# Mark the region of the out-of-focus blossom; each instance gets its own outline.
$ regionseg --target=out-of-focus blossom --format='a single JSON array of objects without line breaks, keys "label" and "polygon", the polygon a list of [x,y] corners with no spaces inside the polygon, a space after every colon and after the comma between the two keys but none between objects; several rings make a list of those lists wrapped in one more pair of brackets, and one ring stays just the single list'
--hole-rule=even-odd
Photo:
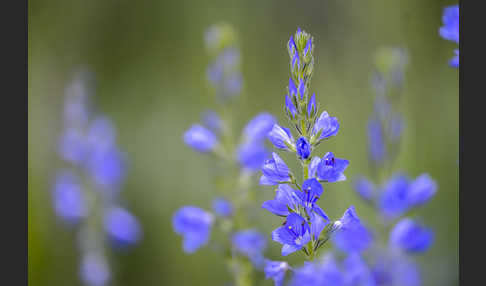
[{"label": "out-of-focus blossom", "polygon": [[390,241],[391,245],[404,251],[414,253],[419,252],[423,252],[429,249],[433,241],[434,237],[433,231],[419,223],[409,218],[405,218],[398,222],[392,230],[390,234]]},{"label": "out-of-focus blossom", "polygon": [[184,137],[184,141],[187,145],[200,152],[208,152],[214,150],[214,149],[218,143],[218,141],[216,137],[211,131],[204,127],[198,124],[194,124],[190,129],[185,132]]},{"label": "out-of-focus blossom", "polygon": [[129,212],[125,209],[119,206],[115,206],[108,209],[105,214],[104,221],[104,227],[110,238],[110,239],[116,247],[123,248],[131,246],[137,243],[140,239],[142,234],[140,225],[137,219]]},{"label": "out-of-focus blossom", "polygon": [[274,280],[275,286],[282,286],[284,281],[285,275],[287,271],[290,267],[288,263],[283,261],[276,261],[266,260],[264,270],[266,279],[270,278]]},{"label": "out-of-focus blossom", "polygon": [[242,254],[247,257],[257,266],[263,265],[263,256],[262,252],[266,249],[266,239],[264,235],[257,231],[253,229],[249,229],[236,232],[232,237],[232,244],[236,251]]},{"label": "out-of-focus blossom", "polygon": [[84,255],[81,261],[80,270],[79,274],[82,280],[86,285],[93,286],[101,286],[108,285],[111,276],[109,267],[105,257],[101,253],[94,251],[92,251],[85,254]]},{"label": "out-of-focus blossom", "polygon": [[272,129],[276,121],[274,117],[267,113],[260,113],[251,120],[249,122],[245,127],[243,133],[247,141],[257,141],[265,139],[267,135]]},{"label": "out-of-focus blossom", "polygon": [[63,172],[59,173],[54,183],[52,195],[53,195],[54,208],[56,213],[61,219],[70,224],[76,224],[87,215],[88,211],[86,205],[80,180],[75,175],[75,174],[64,170]]},{"label": "out-of-focus blossom", "polygon": [[225,218],[227,217],[231,217],[233,214],[233,206],[229,200],[222,198],[217,198],[213,200],[212,205],[213,211],[218,215]]},{"label": "out-of-focus blossom", "polygon": [[183,248],[186,253],[192,253],[208,242],[214,218],[212,214],[203,210],[203,209],[193,206],[183,206],[173,215],[173,226],[175,232],[183,237]]},{"label": "out-of-focus blossom", "polygon": [[337,229],[333,236],[333,241],[336,246],[341,250],[349,253],[356,252],[360,252],[364,250],[369,246],[372,241],[372,237],[371,234],[363,224],[361,224],[360,220],[355,210],[354,206],[350,206],[345,212],[341,219],[335,222],[333,226]]}]

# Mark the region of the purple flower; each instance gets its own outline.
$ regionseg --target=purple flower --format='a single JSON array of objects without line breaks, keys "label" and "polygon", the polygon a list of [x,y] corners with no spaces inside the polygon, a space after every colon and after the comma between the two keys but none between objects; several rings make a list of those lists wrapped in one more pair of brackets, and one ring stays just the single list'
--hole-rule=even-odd
[{"label": "purple flower", "polygon": [[290,113],[292,117],[296,117],[295,116],[297,112],[296,108],[291,98],[287,95],[285,95],[285,107],[288,113]]},{"label": "purple flower", "polygon": [[72,172],[65,171],[58,174],[53,187],[52,193],[53,197],[54,209],[57,215],[63,220],[69,224],[75,224],[77,223],[86,216],[88,211],[85,204],[85,200],[80,180]]},{"label": "purple flower", "polygon": [[131,213],[124,209],[120,207],[116,206],[108,209],[105,214],[104,221],[104,227],[114,245],[117,247],[123,248],[134,245],[136,243],[140,240],[142,234],[140,225],[138,221]]},{"label": "purple flower", "polygon": [[236,232],[232,237],[232,244],[236,251],[247,257],[257,266],[261,265],[263,262],[263,257],[262,253],[266,248],[266,240],[264,235],[257,231],[253,229],[249,229]]},{"label": "purple flower", "polygon": [[437,188],[437,184],[428,174],[424,173],[419,176],[410,184],[408,192],[409,200],[411,205],[414,206],[420,205],[426,203],[436,192]]},{"label": "purple flower", "polygon": [[327,111],[323,111],[320,116],[317,120],[314,126],[312,131],[313,135],[317,135],[320,131],[322,132],[319,138],[319,140],[326,139],[337,134],[339,129],[339,123],[337,118],[335,117],[330,117]]},{"label": "purple flower", "polygon": [[316,103],[315,94],[314,92],[311,98],[308,103],[307,109],[307,113],[309,117],[317,112],[317,108]]},{"label": "purple flower", "polygon": [[297,87],[296,88],[295,84],[292,78],[289,78],[289,82],[288,87],[289,95],[292,100],[293,97],[297,97],[297,92],[298,94]]},{"label": "purple flower", "polygon": [[268,155],[268,151],[264,148],[263,142],[255,141],[249,141],[244,143],[238,148],[237,153],[237,157],[238,161],[243,168],[249,171],[256,171],[260,170],[264,162]]},{"label": "purple flower", "polygon": [[327,254],[329,255],[324,256],[322,260],[311,263],[312,262],[305,262],[304,266],[301,267],[295,270],[295,275],[291,281],[290,286],[299,286],[303,285],[310,286],[325,286],[329,285],[336,286],[344,286],[344,279],[343,274],[339,268],[332,254]]},{"label": "purple flower", "polygon": [[296,148],[298,157],[301,159],[308,159],[311,153],[311,147],[308,141],[305,137],[301,137],[297,140],[296,144]]},{"label": "purple flower", "polygon": [[217,198],[213,200],[212,207],[214,212],[218,215],[222,217],[231,217],[233,214],[233,206],[230,201],[227,200],[223,198]]},{"label": "purple flower", "polygon": [[73,128],[67,128],[61,136],[59,144],[59,153],[62,159],[70,163],[77,165],[82,165],[88,156],[89,146],[83,133],[79,129]]},{"label": "purple flower", "polygon": [[104,190],[112,194],[118,191],[126,173],[126,168],[124,156],[120,150],[113,146],[114,147],[104,150],[95,150],[89,159],[88,168],[94,181]]},{"label": "purple flower", "polygon": [[392,230],[390,234],[390,241],[391,245],[404,251],[413,253],[422,252],[426,251],[431,245],[433,241],[434,237],[433,231],[419,223],[409,218],[405,218],[398,222]]},{"label": "purple flower", "polygon": [[272,129],[276,121],[274,117],[267,113],[260,113],[251,120],[245,127],[243,132],[245,136],[247,141],[258,141],[263,139],[267,137],[267,135]]},{"label": "purple flower", "polygon": [[352,253],[347,256],[347,258],[343,261],[343,265],[346,270],[345,277],[345,285],[355,285],[370,286],[374,286],[378,284],[375,281],[371,271],[364,261],[359,253]]},{"label": "purple flower", "polygon": [[360,220],[357,215],[354,206],[350,206],[345,212],[341,219],[335,222],[334,225],[336,231],[333,235],[333,241],[338,248],[343,251],[349,253],[356,252],[360,252],[368,248],[372,241],[371,233],[367,230],[365,226],[361,224]]},{"label": "purple flower", "polygon": [[80,270],[79,275],[86,285],[93,286],[102,286],[107,285],[109,281],[111,276],[109,267],[105,257],[101,253],[92,251],[85,254],[81,261]]},{"label": "purple flower", "polygon": [[194,124],[185,132],[183,137],[184,141],[187,145],[200,152],[208,152],[214,150],[214,149],[218,143],[216,136],[212,132],[206,128],[198,124]]},{"label": "purple flower", "polygon": [[392,177],[386,184],[383,191],[379,202],[379,206],[381,210],[384,215],[390,218],[395,218],[401,215],[408,210],[409,206],[409,181],[407,177],[401,174],[397,174]]},{"label": "purple flower", "polygon": [[304,218],[294,212],[288,215],[284,225],[278,228],[272,232],[272,239],[277,242],[283,244],[282,251],[282,255],[285,256],[301,249],[310,241],[310,229],[308,224]]},{"label": "purple flower", "polygon": [[262,167],[262,171],[263,175],[260,179],[260,185],[276,185],[280,183],[286,182],[290,182],[290,171],[288,167],[282,159],[277,154],[273,152],[272,154],[272,158],[265,161]]},{"label": "purple flower", "polygon": [[310,164],[309,165],[308,174],[309,178],[315,178],[317,175],[317,170],[320,163],[321,162],[321,158],[317,157],[313,157]]},{"label": "purple flower", "polygon": [[447,40],[452,41],[459,43],[459,6],[457,3],[456,5],[446,6],[443,10],[442,18],[443,26],[439,28],[439,33],[441,37]]},{"label": "purple flower", "polygon": [[266,260],[264,270],[266,279],[270,278],[274,280],[275,284],[275,286],[282,286],[283,284],[286,272],[290,267],[288,263],[283,261],[276,261]]},{"label": "purple flower", "polygon": [[300,203],[303,207],[307,209],[308,213],[313,212],[315,213],[325,221],[321,223],[327,224],[329,220],[328,216],[324,212],[316,203],[322,194],[323,190],[322,185],[314,178],[310,178],[303,182],[302,187],[302,192],[297,192],[300,199]]},{"label": "purple flower", "polygon": [[354,188],[357,193],[365,200],[368,201],[372,201],[375,195],[375,192],[376,188],[373,182],[362,176],[360,176],[355,180],[354,184]]},{"label": "purple flower", "polygon": [[193,253],[202,246],[208,243],[214,218],[212,214],[203,210],[203,209],[193,206],[183,206],[173,215],[173,225],[175,232],[183,237],[183,248],[186,253]]},{"label": "purple flower", "polygon": [[329,182],[335,182],[342,181],[346,179],[346,177],[343,173],[349,164],[349,160],[334,157],[334,155],[332,152],[328,152],[321,160],[317,168],[317,174],[319,179]]},{"label": "purple flower", "polygon": [[268,138],[270,142],[272,142],[275,147],[281,149],[285,150],[289,150],[289,146],[294,146],[294,140],[290,131],[290,129],[283,127],[279,126],[278,124],[274,124],[271,130],[268,134]]},{"label": "purple flower", "polygon": [[294,211],[298,210],[298,206],[300,203],[300,199],[297,193],[299,191],[292,189],[288,184],[280,184],[277,189],[275,199],[267,201],[263,203],[262,208],[263,208],[278,216],[286,216],[290,214],[289,208]]}]

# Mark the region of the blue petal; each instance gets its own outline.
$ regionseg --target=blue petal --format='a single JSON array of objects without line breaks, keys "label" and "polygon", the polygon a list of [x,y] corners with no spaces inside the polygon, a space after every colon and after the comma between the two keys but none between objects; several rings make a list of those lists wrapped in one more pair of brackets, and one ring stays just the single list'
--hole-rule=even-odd
[{"label": "blue petal", "polygon": [[286,256],[292,253],[301,249],[302,249],[302,246],[292,245],[287,244],[283,245],[281,252],[282,256]]},{"label": "blue petal", "polygon": [[419,252],[423,252],[427,250],[431,245],[433,241],[434,234],[431,230],[409,218],[405,218],[396,224],[396,225],[392,230],[390,234],[390,243],[394,246],[405,251],[414,253]]}]

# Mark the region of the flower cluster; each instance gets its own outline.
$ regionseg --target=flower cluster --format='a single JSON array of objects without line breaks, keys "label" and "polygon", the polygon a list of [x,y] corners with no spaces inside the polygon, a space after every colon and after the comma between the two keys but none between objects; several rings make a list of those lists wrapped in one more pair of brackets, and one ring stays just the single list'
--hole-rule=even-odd
[{"label": "flower cluster", "polygon": [[[252,189],[251,178],[261,167],[269,153],[264,144],[268,134],[276,122],[273,116],[264,112],[259,114],[249,121],[243,129],[237,142],[233,136],[233,129],[231,125],[231,104],[241,91],[241,76],[238,69],[239,53],[237,48],[236,33],[226,24],[219,24],[210,27],[206,33],[206,45],[210,54],[215,59],[210,65],[208,72],[209,83],[214,87],[216,104],[219,104],[220,112],[212,111],[205,112],[202,119],[203,124],[194,124],[183,135],[184,142],[195,151],[213,156],[216,162],[222,166],[223,180],[233,187],[229,189],[223,185],[218,185],[219,191],[224,195],[214,198],[211,212],[195,206],[183,206],[176,211],[173,217],[173,225],[175,232],[183,237],[183,250],[187,253],[192,253],[208,243],[214,243],[217,249],[222,249],[229,259],[229,265],[234,277],[235,285],[252,285],[251,281],[252,277],[251,269],[262,269],[265,261],[263,253],[266,249],[266,239],[263,234],[241,222],[246,220],[245,206],[249,203],[248,194]],[[222,231],[226,240],[221,242],[211,240],[211,233],[215,227]],[[236,174],[227,170],[237,170]]]},{"label": "flower cluster", "polygon": [[116,132],[113,124],[108,117],[93,112],[90,103],[90,74],[83,70],[78,73],[74,81],[67,87],[63,119],[64,125],[59,144],[59,154],[65,165],[58,173],[53,184],[52,191],[53,207],[58,217],[69,226],[77,228],[80,241],[79,245],[82,256],[79,273],[83,282],[87,285],[99,286],[108,284],[111,276],[107,259],[103,236],[107,237],[113,248],[118,249],[125,249],[134,245],[140,240],[142,233],[138,220],[126,209],[119,202],[119,196],[126,170],[124,155],[116,143]]},{"label": "flower cluster", "polygon": [[[347,236],[366,244],[369,240],[369,235],[361,224],[353,206],[349,207],[341,219],[332,222],[326,214],[317,203],[324,191],[322,183],[331,183],[346,180],[344,172],[349,164],[348,160],[336,157],[332,152],[328,152],[322,157],[311,155],[318,145],[336,135],[340,126],[337,118],[330,116],[327,111],[322,111],[319,115],[319,105],[315,93],[311,95],[309,88],[314,66],[314,45],[312,36],[299,28],[295,34],[290,37],[287,46],[290,58],[290,76],[285,97],[285,106],[286,114],[291,126],[296,132],[295,138],[289,128],[274,124],[268,136],[269,141],[279,150],[294,153],[303,170],[302,183],[298,183],[298,178],[294,175],[281,157],[276,153],[272,153],[272,157],[265,161],[262,167],[261,185],[277,185],[275,199],[263,202],[263,208],[278,216],[285,218],[283,224],[272,232],[272,239],[282,245],[281,254],[285,256],[297,251],[302,251],[309,260],[313,260],[317,252],[329,239],[332,235]],[[274,280],[276,285],[282,285],[287,270],[292,268],[285,262],[267,260],[265,269],[266,277]],[[296,285],[317,285],[315,281],[300,277],[298,270],[294,278],[300,281]],[[310,263],[305,266],[312,277],[310,279],[318,279],[316,272],[315,264]]]},{"label": "flower cluster", "polygon": [[[393,127],[393,118],[400,116],[392,107],[391,100],[397,100],[398,96],[389,93],[381,94],[382,89],[377,89],[374,112],[368,126],[368,138],[370,161],[374,167],[373,171],[374,181],[361,175],[354,180],[354,188],[357,193],[365,202],[369,203],[382,219],[381,229],[370,231],[374,234],[384,233],[390,224],[394,223],[388,237],[388,245],[382,245],[378,239],[371,239],[372,250],[364,252],[365,248],[359,249],[344,249],[339,246],[340,242],[336,240],[336,245],[348,254],[348,259],[352,259],[351,255],[358,256],[362,262],[359,267],[361,272],[360,276],[366,277],[367,285],[421,285],[420,271],[409,255],[423,252],[429,249],[433,242],[434,232],[415,219],[403,217],[411,210],[430,201],[437,189],[437,184],[426,172],[414,179],[410,179],[402,173],[388,174],[398,152],[398,144],[400,143],[402,127],[397,130]],[[399,66],[393,65],[391,70],[398,68],[403,69],[403,65]],[[392,150],[395,152],[387,152],[383,150]],[[386,86],[393,83],[385,82]],[[386,48],[392,53],[393,49]],[[378,72],[382,72],[377,66]],[[381,78],[387,78],[386,74]]]},{"label": "flower cluster", "polygon": [[[452,41],[459,44],[459,5],[458,4],[454,5],[448,6],[443,9],[442,20],[443,26],[439,28],[439,32],[440,36],[446,40]],[[459,48],[454,50],[455,55],[449,62],[450,66],[457,68],[459,67]]]}]

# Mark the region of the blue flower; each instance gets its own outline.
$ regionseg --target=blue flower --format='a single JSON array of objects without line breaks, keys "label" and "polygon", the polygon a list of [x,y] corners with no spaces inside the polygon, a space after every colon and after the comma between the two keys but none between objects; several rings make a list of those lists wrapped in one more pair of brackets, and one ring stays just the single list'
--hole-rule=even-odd
[{"label": "blue flower", "polygon": [[120,150],[113,146],[113,148],[95,151],[89,160],[88,167],[93,179],[103,190],[112,194],[118,191],[125,176],[126,170],[124,156]]},{"label": "blue flower", "polygon": [[385,185],[379,202],[379,206],[381,210],[384,215],[390,218],[395,218],[401,215],[408,210],[410,201],[409,200],[409,181],[407,177],[401,174],[397,174],[392,177]]},{"label": "blue flower", "polygon": [[268,151],[264,148],[263,142],[255,141],[249,141],[244,143],[238,148],[237,153],[237,157],[238,161],[243,168],[249,171],[256,171],[260,170],[264,162],[268,155]]},{"label": "blue flower", "polygon": [[264,270],[266,279],[270,278],[274,280],[275,284],[275,286],[282,286],[283,284],[286,272],[290,267],[288,263],[283,261],[276,261],[266,260]]},{"label": "blue flower", "polygon": [[308,174],[309,178],[315,178],[317,175],[317,170],[321,161],[321,158],[317,157],[313,157],[310,164],[309,163]]},{"label": "blue flower", "polygon": [[232,244],[236,251],[247,257],[252,261],[255,266],[260,266],[263,262],[263,257],[262,253],[266,248],[266,240],[264,235],[257,231],[252,229],[245,230],[239,231],[232,235],[232,239],[231,237]]},{"label": "blue flower", "polygon": [[301,159],[305,159],[309,158],[311,151],[311,147],[308,141],[305,137],[301,137],[297,140],[296,144],[296,148],[298,157]]},{"label": "blue flower", "polygon": [[298,91],[300,95],[300,99],[303,100],[306,90],[306,87],[304,82],[303,79],[300,78],[299,81]]},{"label": "blue flower", "polygon": [[339,123],[337,118],[335,117],[330,117],[327,111],[323,111],[320,116],[317,120],[313,128],[313,135],[317,135],[322,129],[322,132],[319,138],[319,140],[326,139],[337,134],[339,129]]},{"label": "blue flower", "polygon": [[377,163],[382,162],[385,158],[386,153],[386,149],[384,140],[382,127],[380,121],[376,118],[371,118],[368,123],[368,143],[369,155],[372,162]]},{"label": "blue flower", "polygon": [[347,257],[343,262],[345,270],[346,268],[345,279],[345,285],[355,285],[370,286],[374,286],[378,284],[375,281],[371,271],[364,261],[359,253],[352,253],[347,256]]},{"label": "blue flower", "polygon": [[321,184],[314,178],[310,178],[303,182],[302,187],[302,192],[296,192],[300,199],[300,204],[309,212],[307,213],[314,212],[325,221],[323,222],[318,222],[322,225],[324,222],[324,227],[329,221],[329,219],[322,209],[316,204],[317,201],[323,193],[323,189]]},{"label": "blue flower", "polygon": [[288,113],[291,114],[292,117],[296,117],[295,116],[297,112],[296,108],[293,102],[289,97],[288,95],[285,95],[285,107]]},{"label": "blue flower", "polygon": [[274,117],[267,113],[260,113],[251,120],[245,127],[243,132],[245,136],[247,141],[257,141],[265,139],[267,135],[272,129],[276,121]]},{"label": "blue flower", "polygon": [[459,43],[459,5],[454,5],[448,6],[443,9],[443,13],[442,18],[443,26],[439,28],[439,33],[441,37],[447,40],[452,41]]},{"label": "blue flower", "polygon": [[326,286],[330,285],[335,286],[340,286],[344,285],[344,279],[343,274],[340,270],[332,254],[327,254],[329,255],[324,256],[322,260],[311,263],[312,262],[305,262],[304,266],[301,267],[295,270],[295,275],[291,281],[290,286],[299,286],[303,285],[310,286]]},{"label": "blue flower", "polygon": [[206,128],[198,124],[194,124],[185,132],[183,137],[184,141],[187,145],[200,152],[208,152],[214,150],[214,149],[218,143],[216,136],[212,132]]},{"label": "blue flower", "polygon": [[292,100],[293,97],[297,97],[297,92],[298,94],[297,87],[296,88],[295,84],[292,78],[289,78],[289,82],[288,87],[289,95]]},{"label": "blue flower", "polygon": [[80,165],[85,161],[89,153],[89,146],[83,133],[79,130],[75,128],[69,128],[65,130],[60,139],[59,146],[59,153],[62,159],[73,164]]},{"label": "blue flower", "polygon": [[286,182],[290,182],[290,171],[288,167],[282,159],[277,154],[273,152],[272,154],[272,158],[265,161],[262,167],[262,172],[263,174],[260,179],[260,185],[276,185],[280,183]]},{"label": "blue flower", "polygon": [[403,131],[404,124],[403,119],[399,114],[394,114],[390,120],[388,128],[389,129],[388,133],[390,137],[391,140],[396,141],[399,139]]},{"label": "blue flower", "polygon": [[377,262],[372,266],[372,275],[377,285],[396,285],[419,286],[422,284],[420,273],[417,265],[412,261],[401,255],[392,255],[391,257],[389,256],[379,257]]},{"label": "blue flower", "polygon": [[459,49],[455,49],[454,51],[455,55],[449,62],[449,64],[451,67],[458,68],[459,66]]},{"label": "blue flower", "polygon": [[354,206],[350,206],[345,212],[341,219],[335,222],[334,226],[336,230],[332,237],[335,244],[342,251],[350,253],[355,252],[360,252],[368,248],[372,241],[372,237],[370,232],[361,223],[359,219],[355,210]]},{"label": "blue flower", "polygon": [[277,242],[283,244],[282,251],[282,255],[285,256],[289,254],[299,250],[303,248],[311,239],[309,226],[305,219],[296,213],[292,213],[288,215],[284,225],[278,228],[272,232],[272,239]]},{"label": "blue flower", "polygon": [[92,251],[83,255],[80,267],[79,275],[86,285],[93,286],[102,286],[107,285],[111,277],[110,270],[107,262],[105,257],[99,252]]},{"label": "blue flower", "polygon": [[346,179],[346,177],[343,173],[349,164],[349,160],[334,157],[334,155],[332,152],[328,152],[321,160],[317,168],[317,174],[319,179],[329,182],[335,182],[342,181]]},{"label": "blue flower", "polygon": [[211,110],[208,110],[203,113],[202,120],[205,126],[210,129],[210,130],[216,134],[220,133],[223,127],[223,123],[221,119],[217,113]]},{"label": "blue flower", "polygon": [[431,178],[428,174],[424,173],[419,176],[410,184],[408,192],[409,199],[409,203],[413,206],[421,205],[425,203],[435,194],[437,189],[437,185],[435,181],[431,179]]},{"label": "blue flower", "polygon": [[141,237],[141,229],[140,225],[138,221],[131,213],[124,209],[120,207],[111,207],[106,211],[104,219],[104,227],[114,245],[117,247],[124,248],[133,245],[139,241]]},{"label": "blue flower", "polygon": [[108,118],[104,116],[97,116],[90,125],[87,137],[87,139],[90,148],[90,152],[94,153],[98,152],[102,152],[108,149],[113,148],[116,144],[116,132],[115,127],[112,121]]},{"label": "blue flower", "polygon": [[375,196],[375,192],[376,188],[373,182],[362,176],[360,176],[355,180],[354,184],[354,188],[357,193],[365,200],[367,201],[371,201],[373,200]]},{"label": "blue flower", "polygon": [[217,198],[213,200],[212,205],[213,211],[218,215],[222,217],[231,217],[233,214],[233,206],[230,201],[227,200],[223,198]]},{"label": "blue flower", "polygon": [[183,206],[173,215],[173,225],[175,232],[184,237],[183,248],[186,253],[193,253],[202,246],[208,243],[213,222],[214,219],[212,214],[203,210],[203,209],[193,206]]},{"label": "blue flower", "polygon": [[80,180],[72,172],[65,171],[58,174],[52,190],[54,207],[56,214],[67,223],[72,224],[76,224],[87,215],[87,209],[85,203],[85,199],[83,195],[83,191]]},{"label": "blue flower", "polygon": [[419,223],[409,218],[405,218],[398,222],[392,230],[390,234],[390,241],[391,245],[404,251],[413,253],[426,251],[431,245],[433,241],[434,237],[433,231]]},{"label": "blue flower", "polygon": [[309,117],[313,115],[313,114],[317,112],[317,108],[316,103],[315,94],[314,92],[311,98],[308,103],[307,109],[307,113]]},{"label": "blue flower", "polygon": [[277,189],[275,199],[267,201],[262,204],[262,208],[263,208],[278,216],[286,216],[290,214],[289,208],[293,211],[297,211],[298,207],[300,204],[300,199],[297,193],[299,191],[292,189],[288,184],[280,184]]},{"label": "blue flower", "polygon": [[271,130],[268,134],[268,138],[270,142],[272,142],[275,147],[281,149],[285,150],[289,150],[289,146],[294,146],[294,140],[290,131],[290,129],[283,127],[279,126],[278,124],[274,124]]}]

